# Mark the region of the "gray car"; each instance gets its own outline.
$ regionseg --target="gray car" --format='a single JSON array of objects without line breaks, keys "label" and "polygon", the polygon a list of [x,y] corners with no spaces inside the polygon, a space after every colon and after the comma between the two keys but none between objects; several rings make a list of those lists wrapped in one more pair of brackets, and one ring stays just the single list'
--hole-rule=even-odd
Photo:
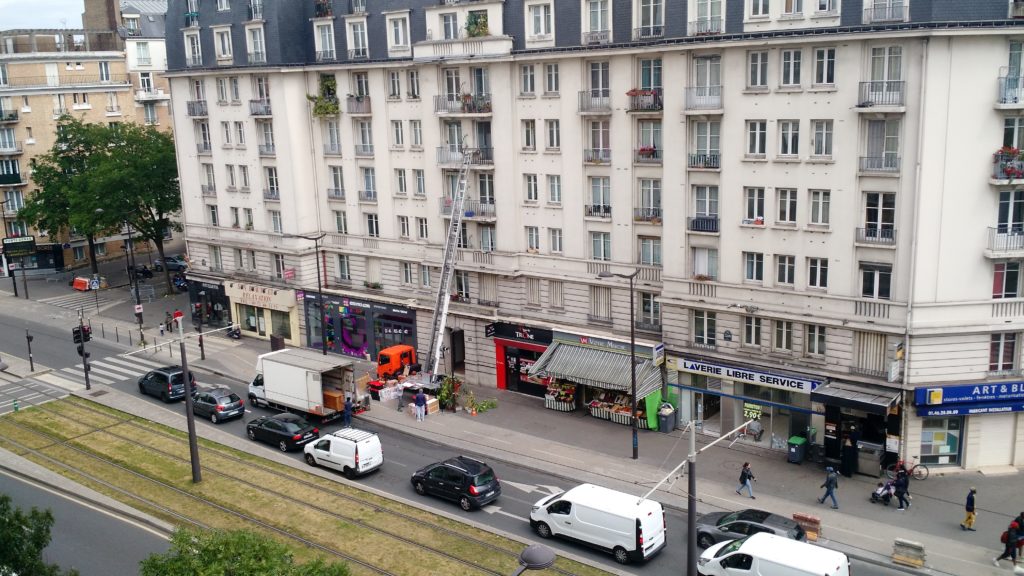
[{"label": "gray car", "polygon": [[761,532],[765,532],[787,538],[800,541],[806,541],[805,531],[793,520],[780,515],[754,509],[747,509],[734,512],[717,512],[705,514],[697,522],[697,543],[702,548],[707,548],[719,542],[738,539]]},{"label": "gray car", "polygon": [[162,271],[165,267],[171,271],[182,271],[188,269],[188,265],[183,256],[179,255],[169,256],[162,260],[158,259],[154,260],[154,269],[157,271]]},{"label": "gray car", "polygon": [[[138,386],[141,393],[159,397],[165,402],[180,400],[185,397],[185,386],[180,366],[168,366],[152,370],[138,380]],[[191,383],[194,388],[196,382],[195,375],[190,371]]]},{"label": "gray car", "polygon": [[193,397],[193,413],[200,417],[209,418],[212,423],[216,424],[232,418],[244,416],[244,402],[239,396],[227,388],[213,388],[196,391]]}]

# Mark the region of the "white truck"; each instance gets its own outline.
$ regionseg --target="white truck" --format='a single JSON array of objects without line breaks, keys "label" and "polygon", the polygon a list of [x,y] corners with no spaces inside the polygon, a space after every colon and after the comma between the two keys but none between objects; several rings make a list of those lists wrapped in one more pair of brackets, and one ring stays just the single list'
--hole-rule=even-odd
[{"label": "white truck", "polygon": [[258,356],[255,377],[249,385],[248,394],[252,406],[267,406],[286,411],[305,413],[329,421],[341,417],[346,396],[351,397],[355,403],[354,363],[350,360],[312,350],[300,349],[283,349]]}]

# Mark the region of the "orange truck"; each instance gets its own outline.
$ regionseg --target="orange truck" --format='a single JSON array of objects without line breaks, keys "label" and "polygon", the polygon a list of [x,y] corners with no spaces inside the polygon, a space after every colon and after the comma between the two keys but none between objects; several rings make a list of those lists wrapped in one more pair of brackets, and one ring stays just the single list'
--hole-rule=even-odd
[{"label": "orange truck", "polygon": [[417,372],[422,368],[417,362],[415,349],[408,345],[401,344],[388,347],[380,351],[378,355],[378,360],[377,375],[380,380],[391,380],[402,374],[407,366],[410,367],[410,372]]}]

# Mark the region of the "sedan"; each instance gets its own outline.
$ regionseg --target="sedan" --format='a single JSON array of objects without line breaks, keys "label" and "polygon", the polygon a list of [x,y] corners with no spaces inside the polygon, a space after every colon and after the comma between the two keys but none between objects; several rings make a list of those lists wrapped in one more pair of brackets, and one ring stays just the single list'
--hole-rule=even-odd
[{"label": "sedan", "polygon": [[277,446],[281,451],[285,452],[298,449],[309,442],[319,438],[319,430],[300,416],[288,413],[282,413],[269,416],[263,416],[247,422],[247,436],[254,441],[260,441]]},{"label": "sedan", "polygon": [[738,539],[761,532],[765,532],[782,537],[800,541],[806,541],[806,535],[798,523],[791,519],[783,516],[755,509],[747,509],[734,512],[716,512],[703,515],[697,523],[697,543],[702,548],[707,548],[719,542]]},{"label": "sedan", "polygon": [[217,424],[231,418],[244,416],[244,402],[240,397],[229,389],[222,387],[193,392],[193,413],[198,416],[209,418],[213,424]]},{"label": "sedan", "polygon": [[177,255],[175,256],[169,256],[164,259],[158,259],[154,260],[154,269],[161,272],[165,267],[171,271],[179,271],[188,269],[188,265],[185,259],[182,255]]}]

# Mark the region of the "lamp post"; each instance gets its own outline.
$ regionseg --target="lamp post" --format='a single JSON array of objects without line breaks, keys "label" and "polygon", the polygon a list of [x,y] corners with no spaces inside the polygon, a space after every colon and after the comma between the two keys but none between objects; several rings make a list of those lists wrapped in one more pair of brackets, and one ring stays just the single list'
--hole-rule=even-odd
[{"label": "lamp post", "polygon": [[607,278],[616,277],[628,279],[629,283],[630,305],[630,351],[631,405],[632,451],[632,459],[638,459],[638,437],[637,404],[636,364],[635,343],[635,319],[634,296],[634,280],[641,270],[637,268],[632,274],[621,274],[603,271],[598,274],[598,278]]},{"label": "lamp post", "polygon": [[321,259],[319,247],[319,241],[325,237],[327,233],[321,233],[315,236],[310,236],[295,234],[285,234],[284,237],[289,238],[299,238],[314,241],[317,276],[317,291],[318,297],[317,302],[319,318],[322,354],[326,355],[327,342],[326,341],[326,327],[323,302],[321,268]]},{"label": "lamp post", "polygon": [[[3,219],[4,235],[5,238],[9,237],[8,225],[6,215],[6,205],[13,200],[9,198],[0,202],[0,215]],[[9,261],[7,271],[10,275],[12,282],[13,291],[14,297],[18,298],[18,290],[15,275],[9,267],[10,263]]]},{"label": "lamp post", "polygon": [[[132,240],[132,232],[130,223],[125,219],[123,222],[127,230],[127,239],[126,266],[130,255],[129,280],[133,287],[136,310],[141,309],[141,298],[136,267],[134,246]],[[143,325],[143,316],[142,312],[135,312],[138,323],[140,334],[140,344],[145,347],[145,337]],[[96,208],[95,213],[101,216],[104,212],[104,208]]]}]

